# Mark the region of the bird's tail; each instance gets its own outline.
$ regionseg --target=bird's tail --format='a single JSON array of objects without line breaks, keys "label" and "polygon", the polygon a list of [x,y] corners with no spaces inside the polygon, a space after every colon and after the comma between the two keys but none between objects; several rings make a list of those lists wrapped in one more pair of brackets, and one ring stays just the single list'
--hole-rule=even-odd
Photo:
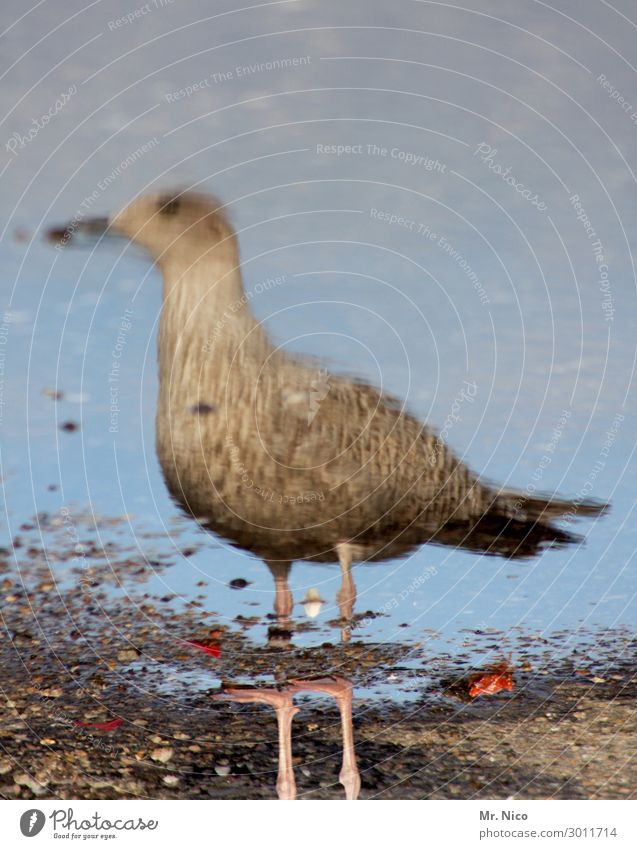
[{"label": "bird's tail", "polygon": [[559,526],[558,519],[568,522],[576,518],[600,516],[609,510],[609,505],[598,501],[577,499],[569,500],[546,496],[531,496],[526,493],[505,490],[493,492],[491,501],[482,515],[473,522],[448,522],[432,536],[431,542],[514,559],[521,559],[535,556],[547,547],[560,548],[582,542],[581,536]]},{"label": "bird's tail", "polygon": [[496,494],[489,512],[493,511],[517,520],[528,521],[548,522],[559,519],[566,521],[570,521],[580,518],[601,516],[609,511],[609,504],[597,500],[577,498],[572,500],[546,495],[531,495],[513,490],[502,490]]}]

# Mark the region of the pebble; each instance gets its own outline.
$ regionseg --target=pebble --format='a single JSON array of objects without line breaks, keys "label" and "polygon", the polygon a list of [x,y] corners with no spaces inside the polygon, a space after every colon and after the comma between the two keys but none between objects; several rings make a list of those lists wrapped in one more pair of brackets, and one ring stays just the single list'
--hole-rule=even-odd
[{"label": "pebble", "polygon": [[174,751],[172,748],[157,748],[152,750],[150,754],[151,760],[162,763],[166,763],[173,757]]},{"label": "pebble", "polygon": [[46,791],[46,787],[27,773],[14,773],[13,778],[14,782],[18,785],[27,787],[37,796],[41,795]]},{"label": "pebble", "polygon": [[121,662],[129,662],[137,660],[141,654],[139,650],[132,648],[129,648],[121,650],[117,653],[117,660]]},{"label": "pebble", "polygon": [[58,698],[63,695],[63,691],[61,687],[54,686],[40,690],[40,695],[47,698]]}]

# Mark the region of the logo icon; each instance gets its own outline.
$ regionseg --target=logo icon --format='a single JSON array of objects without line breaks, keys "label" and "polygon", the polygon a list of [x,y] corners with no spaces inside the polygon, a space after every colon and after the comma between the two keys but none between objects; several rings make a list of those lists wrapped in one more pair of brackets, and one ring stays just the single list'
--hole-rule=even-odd
[{"label": "logo icon", "polygon": [[20,827],[22,834],[26,837],[33,837],[40,833],[40,832],[44,826],[46,819],[44,812],[38,809],[30,809],[23,813],[20,820]]}]

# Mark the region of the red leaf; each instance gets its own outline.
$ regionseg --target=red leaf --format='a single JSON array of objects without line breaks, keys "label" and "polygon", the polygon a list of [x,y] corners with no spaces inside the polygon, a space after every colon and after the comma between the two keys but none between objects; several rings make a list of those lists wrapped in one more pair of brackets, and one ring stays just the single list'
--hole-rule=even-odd
[{"label": "red leaf", "polygon": [[509,670],[504,672],[498,672],[484,675],[471,683],[469,693],[470,697],[476,697],[480,695],[493,695],[503,690],[512,691],[514,686],[512,675]]},{"label": "red leaf", "polygon": [[205,644],[198,641],[190,640],[183,641],[188,645],[199,650],[211,655],[216,658],[221,657],[221,649],[218,643]]},{"label": "red leaf", "polygon": [[93,728],[97,730],[110,731],[117,729],[123,723],[123,719],[117,718],[112,720],[103,722],[89,722],[75,721],[75,725],[82,727]]}]

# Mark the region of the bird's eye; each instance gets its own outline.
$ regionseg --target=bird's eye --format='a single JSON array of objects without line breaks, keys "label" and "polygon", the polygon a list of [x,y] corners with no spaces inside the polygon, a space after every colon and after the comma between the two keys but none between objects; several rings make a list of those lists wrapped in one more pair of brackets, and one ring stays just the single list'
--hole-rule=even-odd
[{"label": "bird's eye", "polygon": [[181,202],[178,198],[170,197],[171,198],[166,198],[160,201],[160,212],[164,215],[170,216],[178,213],[180,208]]}]

